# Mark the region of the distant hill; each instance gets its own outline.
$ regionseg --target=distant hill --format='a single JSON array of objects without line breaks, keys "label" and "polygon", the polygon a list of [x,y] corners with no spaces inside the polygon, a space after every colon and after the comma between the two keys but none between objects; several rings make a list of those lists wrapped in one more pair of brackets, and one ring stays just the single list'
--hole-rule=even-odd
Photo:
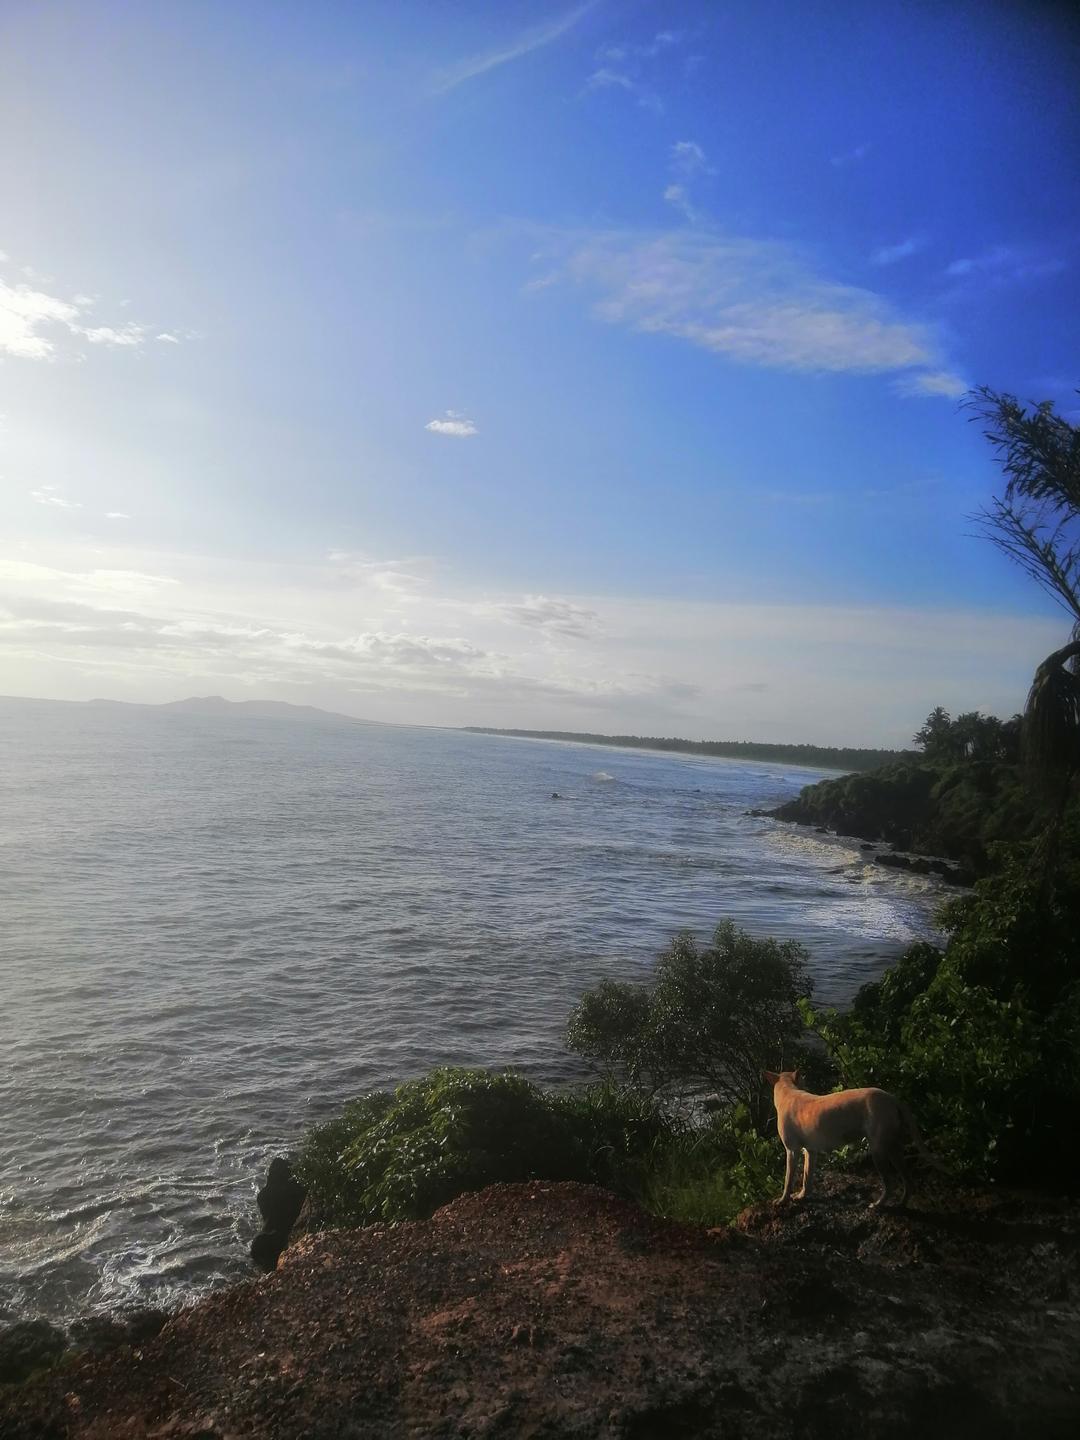
[{"label": "distant hill", "polygon": [[376,723],[315,707],[268,700],[230,701],[221,696],[204,696],[154,704],[106,699],[94,699],[85,703],[98,708],[150,709],[213,716],[243,716],[257,718],[278,718],[323,723],[329,722],[362,725]]},{"label": "distant hill", "polygon": [[509,729],[473,726],[464,728],[467,732],[522,738],[552,740],[626,748],[633,748],[792,764],[849,771],[865,771],[907,757],[911,752],[891,750],[742,741],[695,741],[675,738]]}]

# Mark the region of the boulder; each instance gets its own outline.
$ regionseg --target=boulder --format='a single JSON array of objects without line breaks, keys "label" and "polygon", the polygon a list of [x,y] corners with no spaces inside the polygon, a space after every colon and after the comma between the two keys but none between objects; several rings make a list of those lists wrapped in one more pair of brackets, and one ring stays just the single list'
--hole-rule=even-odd
[{"label": "boulder", "polygon": [[89,1314],[79,1319],[71,1327],[71,1342],[77,1348],[97,1352],[105,1351],[123,1345],[136,1345],[157,1335],[163,1328],[168,1318],[165,1311],[150,1307],[140,1307],[118,1312]]},{"label": "boulder", "polygon": [[256,1201],[263,1223],[263,1229],[255,1236],[250,1248],[252,1259],[262,1268],[269,1271],[276,1267],[277,1259],[288,1243],[290,1231],[298,1218],[307,1192],[305,1186],[294,1176],[291,1163],[286,1157],[276,1157],[270,1164],[265,1185],[257,1192]]},{"label": "boulder", "polygon": [[24,1320],[0,1330],[0,1383],[19,1384],[37,1371],[50,1368],[67,1348],[67,1338],[63,1331],[45,1320]]}]

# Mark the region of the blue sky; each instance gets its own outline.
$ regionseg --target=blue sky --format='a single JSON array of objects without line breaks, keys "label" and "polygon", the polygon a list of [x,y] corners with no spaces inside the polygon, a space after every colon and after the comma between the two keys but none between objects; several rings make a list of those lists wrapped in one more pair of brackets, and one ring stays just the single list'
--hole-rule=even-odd
[{"label": "blue sky", "polygon": [[957,405],[974,382],[1078,407],[1080,67],[1066,7],[1008,4],[393,4],[8,3],[0,15],[0,688],[7,693],[158,700],[203,691],[298,700],[382,719],[902,744],[932,705],[1015,711],[1034,665],[1066,632],[1064,616],[974,533],[970,518],[998,484],[989,449]]}]

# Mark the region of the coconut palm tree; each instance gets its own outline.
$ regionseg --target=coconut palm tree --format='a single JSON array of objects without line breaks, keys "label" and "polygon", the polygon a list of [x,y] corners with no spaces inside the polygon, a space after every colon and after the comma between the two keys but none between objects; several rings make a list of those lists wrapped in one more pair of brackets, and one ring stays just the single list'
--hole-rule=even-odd
[{"label": "coconut palm tree", "polygon": [[985,426],[984,434],[997,452],[1008,480],[1004,494],[977,517],[993,542],[1063,606],[1073,619],[1070,642],[1046,658],[1036,671],[1025,709],[1023,732],[1024,754],[1040,779],[1058,792],[1062,806],[1070,785],[1080,771],[1080,428],[1055,412],[1048,400],[1026,409],[1014,396],[983,387],[970,392],[965,403]]}]

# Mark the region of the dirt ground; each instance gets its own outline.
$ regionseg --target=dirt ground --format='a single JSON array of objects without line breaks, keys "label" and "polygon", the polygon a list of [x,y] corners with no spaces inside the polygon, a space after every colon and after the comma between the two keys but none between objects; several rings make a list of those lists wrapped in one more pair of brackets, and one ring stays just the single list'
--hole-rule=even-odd
[{"label": "dirt ground", "polygon": [[276,1272],[219,1294],[173,1317],[159,1335],[138,1346],[69,1358],[59,1369],[0,1399],[3,1440],[270,1437],[274,1440],[421,1440],[530,1440],[534,1437],[677,1440],[681,1437],[859,1440],[898,1437],[1070,1437],[1080,1434],[1080,1210],[1073,1202],[928,1187],[905,1214],[871,1212],[871,1181],[832,1175],[821,1199],[805,1206],[751,1208],[732,1229],[712,1231],[659,1221],[599,1189],[573,1184],[500,1185],[459,1199],[425,1222],[306,1236],[285,1252]]}]

